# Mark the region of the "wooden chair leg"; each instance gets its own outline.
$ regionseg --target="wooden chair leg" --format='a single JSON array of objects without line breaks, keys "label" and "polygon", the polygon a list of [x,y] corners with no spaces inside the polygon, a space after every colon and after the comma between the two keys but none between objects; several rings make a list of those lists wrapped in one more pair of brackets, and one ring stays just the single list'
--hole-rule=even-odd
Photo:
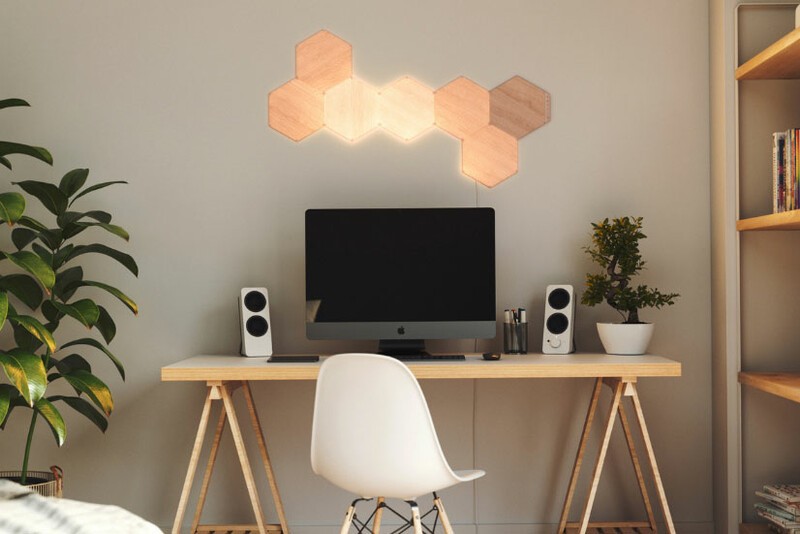
[{"label": "wooden chair leg", "polygon": [[220,388],[225,410],[230,423],[230,427],[234,442],[239,458],[242,470],[250,499],[260,534],[266,534],[266,530],[264,517],[251,467],[248,459],[241,431],[235,411],[231,396],[227,384]]},{"label": "wooden chair leg", "polygon": [[184,515],[187,505],[199,459],[209,420],[212,400],[212,393],[213,387],[209,387],[202,412],[187,472],[175,517],[172,530],[172,534],[179,534]]},{"label": "wooden chair leg", "polygon": [[347,512],[341,529],[339,534],[348,534],[349,531],[352,524],[355,511],[355,502],[349,507]]},{"label": "wooden chair leg", "polygon": [[579,534],[586,534],[592,509],[604,463],[619,405],[622,394],[624,383],[620,380],[613,386],[614,394],[613,399],[605,429],[603,440],[598,455],[593,475],[589,493],[585,506],[580,526]]},{"label": "wooden chair leg", "polygon": [[262,427],[258,416],[250,387],[248,382],[243,382],[243,391],[250,416],[251,422],[257,441],[263,466],[265,471],[272,495],[275,508],[282,530],[282,534],[289,534],[288,523],[286,518],[282,501],[266,445]]},{"label": "wooden chair leg", "polygon": [[411,506],[413,530],[414,534],[422,534],[422,527],[420,515],[419,508],[415,502]]},{"label": "wooden chair leg", "polygon": [[454,534],[450,521],[440,497],[437,494],[434,499],[434,505],[437,509],[445,534]]},{"label": "wooden chair leg", "polygon": [[373,534],[380,534],[380,530],[383,511],[383,504],[385,501],[385,497],[379,497],[377,500],[377,505],[375,513],[373,519],[373,525],[372,530]]},{"label": "wooden chair leg", "polygon": [[667,530],[671,534],[675,534],[675,529],[669,508],[665,492],[656,460],[649,434],[646,426],[641,404],[636,387],[632,383],[632,398],[641,433],[647,452],[657,492],[662,509]]},{"label": "wooden chair leg", "polygon": [[557,534],[561,534],[565,532],[568,519],[569,511],[577,484],[582,462],[596,410],[603,383],[602,377],[596,380],[591,400],[587,413],[580,442],[567,492],[563,506]]},{"label": "wooden chair leg", "polygon": [[225,408],[221,408],[218,421],[213,438],[212,444],[197,503],[195,514],[191,528],[190,533],[195,533],[198,527],[206,499],[209,485],[216,459],[222,434],[224,429],[226,418]]}]

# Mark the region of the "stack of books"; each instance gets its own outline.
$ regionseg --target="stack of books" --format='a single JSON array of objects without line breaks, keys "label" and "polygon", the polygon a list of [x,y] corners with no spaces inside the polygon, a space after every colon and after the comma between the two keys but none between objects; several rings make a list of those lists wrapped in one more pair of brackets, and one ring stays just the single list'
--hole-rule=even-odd
[{"label": "stack of books", "polygon": [[800,484],[776,484],[763,486],[763,491],[756,491],[755,494],[765,500],[755,504],[756,513],[769,522],[773,531],[788,534],[800,534]]},{"label": "stack of books", "polygon": [[800,129],[791,129],[784,132],[776,132],[772,134],[773,138],[773,212],[776,213],[800,208],[800,162],[798,158],[800,151]]}]

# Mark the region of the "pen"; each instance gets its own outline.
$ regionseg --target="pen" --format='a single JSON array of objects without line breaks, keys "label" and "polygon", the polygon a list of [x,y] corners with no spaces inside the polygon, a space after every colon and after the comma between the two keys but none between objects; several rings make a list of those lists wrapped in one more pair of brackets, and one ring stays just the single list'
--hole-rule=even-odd
[{"label": "pen", "polygon": [[505,309],[504,312],[504,321],[506,324],[510,324],[511,322],[511,313],[509,309]]},{"label": "pen", "polygon": [[522,323],[527,323],[527,318],[526,309],[524,308],[519,308],[519,322]]}]

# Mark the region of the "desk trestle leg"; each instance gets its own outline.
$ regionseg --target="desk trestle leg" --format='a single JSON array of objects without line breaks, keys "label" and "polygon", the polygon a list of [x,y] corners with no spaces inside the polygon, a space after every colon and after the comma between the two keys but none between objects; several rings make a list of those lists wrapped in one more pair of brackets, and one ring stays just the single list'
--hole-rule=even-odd
[{"label": "desk trestle leg", "polygon": [[[630,397],[632,401],[652,472],[654,482],[662,508],[667,531],[671,534],[675,534],[675,530],[652,446],[645,422],[634,378],[598,378],[595,384],[573,470],[562,510],[558,533],[573,532],[584,534],[591,529],[620,528],[627,532],[658,532],[650,500],[633,438],[633,434],[622,402],[624,397]],[[631,458],[647,516],[647,521],[635,522],[590,522],[589,520],[617,414],[618,414]],[[593,421],[597,406],[600,392],[603,384],[609,385],[613,392],[610,409],[604,429],[603,437],[594,467],[591,484],[580,522],[568,522],[568,517]]]},{"label": "desk trestle leg", "polygon": [[[197,434],[172,531],[172,534],[179,534],[192,487],[208,425],[212,401],[222,401],[220,412],[202,482],[196,508],[191,527],[191,534],[200,534],[214,532],[257,532],[264,534],[271,532],[289,534],[288,526],[270,462],[262,430],[248,382],[209,382],[207,394]],[[199,525],[220,443],[226,422],[228,421],[257,525]],[[242,387],[261,456],[273,496],[280,525],[266,524],[260,502],[251,466],[247,455],[241,430],[232,398],[233,390]]]}]

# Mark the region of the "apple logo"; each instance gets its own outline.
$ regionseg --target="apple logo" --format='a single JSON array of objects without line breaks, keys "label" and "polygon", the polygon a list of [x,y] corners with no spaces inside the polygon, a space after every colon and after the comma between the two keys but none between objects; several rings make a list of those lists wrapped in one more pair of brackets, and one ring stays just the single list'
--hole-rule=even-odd
[{"label": "apple logo", "polygon": [[405,330],[404,326],[402,326],[397,329],[397,333],[400,335],[404,335],[405,334]]}]

